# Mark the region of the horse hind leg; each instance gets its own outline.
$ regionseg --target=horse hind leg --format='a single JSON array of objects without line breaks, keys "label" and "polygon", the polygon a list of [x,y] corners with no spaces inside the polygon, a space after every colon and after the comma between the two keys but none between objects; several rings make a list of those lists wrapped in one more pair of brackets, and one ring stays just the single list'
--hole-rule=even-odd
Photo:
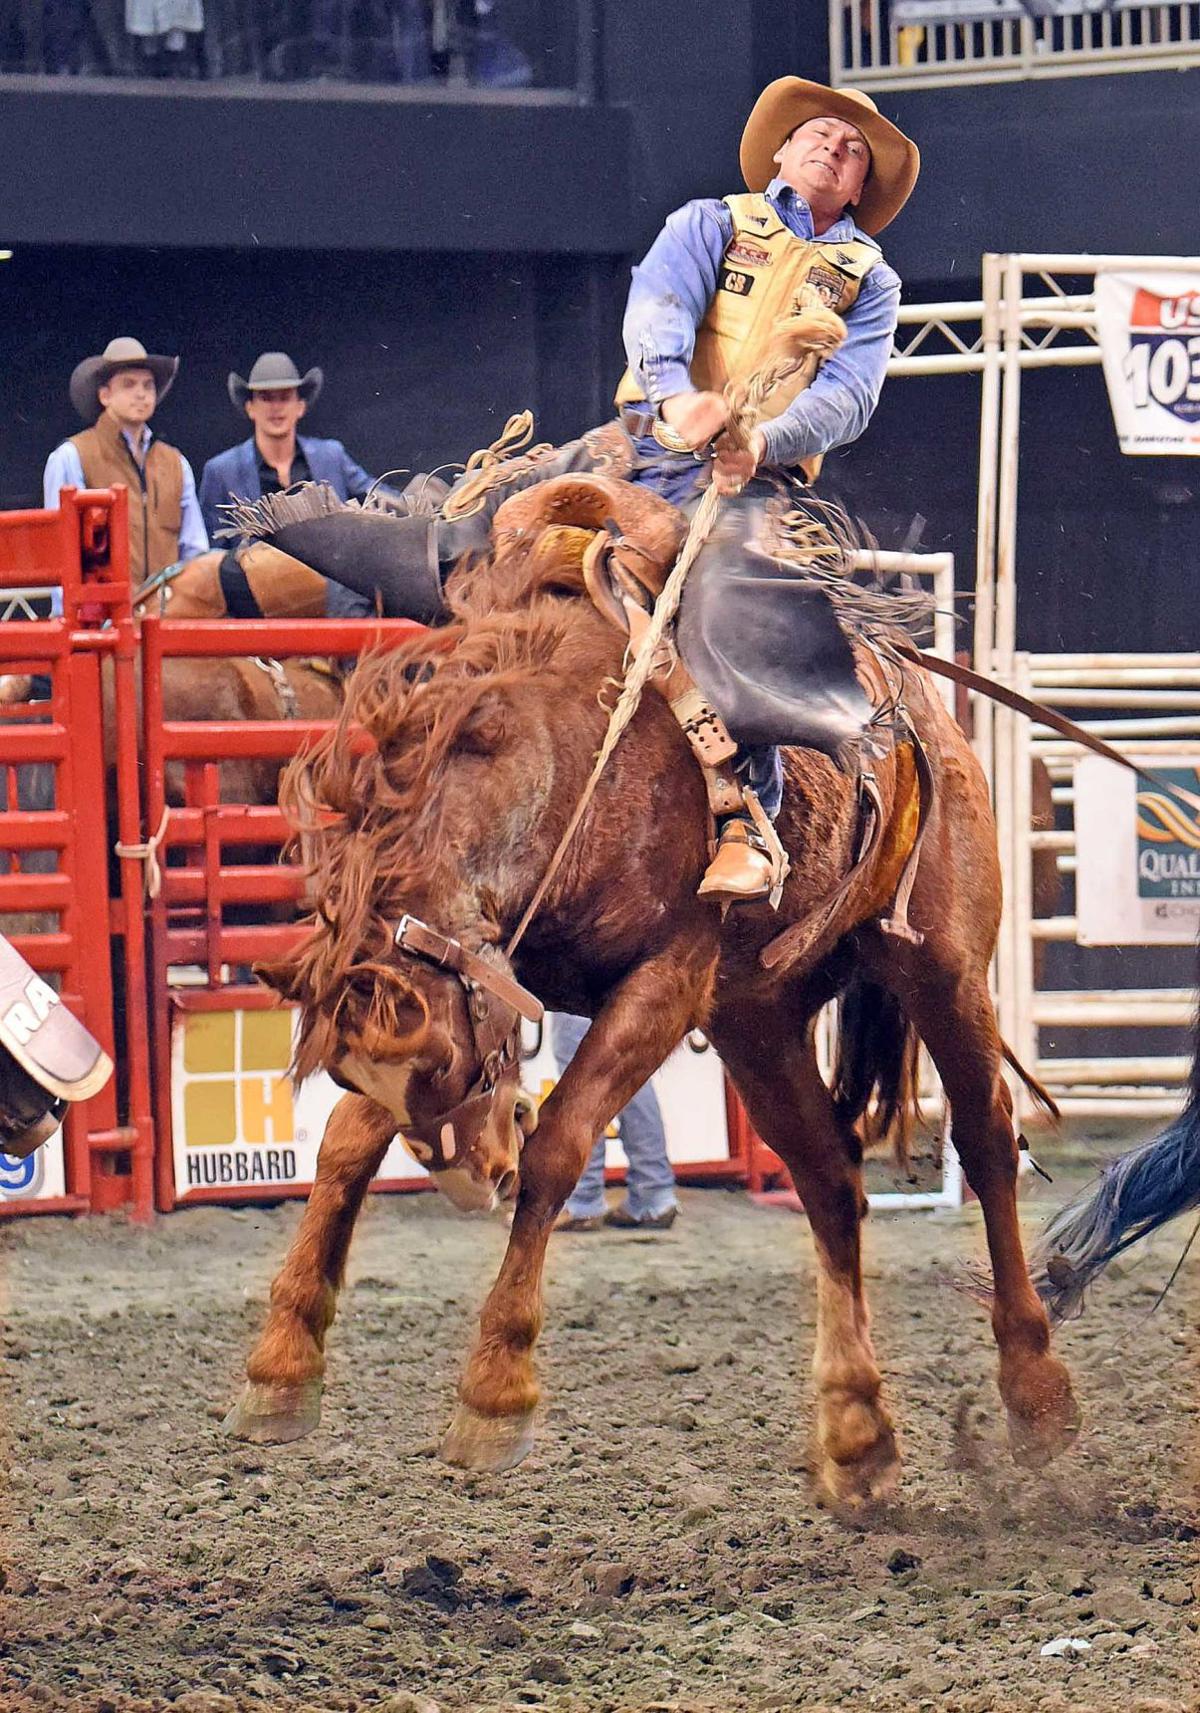
[{"label": "horse hind leg", "polygon": [[812,1367],[816,1391],[815,1478],[819,1494],[836,1509],[858,1510],[890,1498],[899,1479],[900,1461],[893,1423],[882,1395],[882,1381],[870,1334],[870,1318],[862,1281],[861,1224],[865,1209],[859,1138],[842,1123],[818,1069],[811,1027],[800,1044],[791,1028],[783,1038],[777,1011],[765,1018],[721,1018],[715,1041],[759,1133],[787,1164],[810,1221],[817,1262],[817,1334]]},{"label": "horse hind leg", "polygon": [[999,1353],[999,1390],[1007,1411],[1010,1445],[1015,1461],[1028,1467],[1042,1467],[1066,1449],[1078,1434],[1081,1418],[1067,1367],[1051,1354],[1049,1320],[1031,1281],[1023,1251],[1017,1209],[1018,1148],[1012,1121],[1012,1102],[1001,1072],[1002,1047],[984,975],[952,975],[937,969],[901,983],[900,997],[935,1061],[951,1107],[954,1143],[968,1181],[982,1205],[993,1275],[992,1323]]},{"label": "horse hind leg", "polygon": [[331,1113],[321,1145],[313,1189],[281,1270],[271,1285],[269,1319],[246,1364],[247,1384],[221,1426],[229,1435],[257,1443],[285,1443],[301,1438],[319,1425],[325,1359],[323,1342],[333,1319],[355,1221],[372,1176],[377,1171],[396,1129],[393,1115],[364,1097],[346,1094]]}]

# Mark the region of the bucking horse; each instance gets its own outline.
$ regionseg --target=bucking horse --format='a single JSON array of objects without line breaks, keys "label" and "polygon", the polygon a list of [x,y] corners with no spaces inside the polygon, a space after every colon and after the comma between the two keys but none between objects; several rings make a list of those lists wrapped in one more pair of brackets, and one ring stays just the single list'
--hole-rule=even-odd
[{"label": "bucking horse", "polygon": [[[665,693],[643,697],[544,893],[541,884],[593,770],[630,645],[612,610],[634,581],[659,589],[687,528],[676,509],[641,488],[593,473],[561,476],[508,498],[495,515],[489,551],[467,557],[449,578],[440,625],[357,669],[336,729],[290,769],[282,787],[309,856],[312,933],[294,954],[259,972],[301,1015],[296,1074],[325,1069],[345,1090],[327,1125],[310,1200],[279,1276],[228,1430],[258,1442],[294,1440],[317,1426],[328,1334],[356,1214],[396,1131],[460,1206],[486,1208],[516,1194],[507,1253],[486,1303],[440,1454],[452,1464],[497,1471],[519,1463],[533,1445],[543,1264],[552,1227],[599,1134],[691,1029],[709,1035],[761,1135],[787,1164],[811,1222],[817,1262],[816,1473],[821,1494],[842,1507],[864,1506],[891,1493],[900,1463],[864,1293],[862,1127],[869,1110],[895,1113],[918,1037],[932,1055],[951,1103],[954,1143],[984,1214],[992,1267],[992,1319],[1013,1456],[1039,1467],[1070,1444],[1081,1421],[1066,1368],[1051,1352],[1048,1318],[1028,1275],[1017,1218],[1018,1147],[987,976],[1002,907],[996,837],[984,776],[931,681],[887,630],[855,636],[852,666],[879,739],[859,769],[803,746],[784,750],[785,793],[777,829],[790,864],[778,900],[724,909],[696,894],[709,855],[709,800],[702,771]],[[533,1124],[518,1086],[518,1023],[542,1004],[591,1016],[590,1032]],[[819,1071],[813,1028],[820,1009],[839,998],[839,1060],[831,1088]]]}]

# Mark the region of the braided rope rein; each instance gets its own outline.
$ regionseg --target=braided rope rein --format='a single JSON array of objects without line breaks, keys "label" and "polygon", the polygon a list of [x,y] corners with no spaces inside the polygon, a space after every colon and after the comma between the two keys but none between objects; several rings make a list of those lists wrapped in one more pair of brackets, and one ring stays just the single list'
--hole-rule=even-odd
[{"label": "braided rope rein", "polygon": [[[643,692],[654,670],[658,651],[679,607],[687,577],[711,535],[721,508],[722,494],[711,482],[691,521],[681,552],[657,599],[649,624],[636,654],[626,663],[623,684],[590,776],[545,871],[504,952],[511,958],[541,905],[585,815],[612,754],[639,707]],[[844,337],[842,323],[827,310],[817,317],[807,308],[783,325],[763,366],[742,383],[730,382],[723,391],[729,415],[725,433],[738,450],[748,449],[750,435],[758,420],[766,397],[781,382],[792,377],[816,353],[823,354],[842,339],[829,324],[836,319]]]}]

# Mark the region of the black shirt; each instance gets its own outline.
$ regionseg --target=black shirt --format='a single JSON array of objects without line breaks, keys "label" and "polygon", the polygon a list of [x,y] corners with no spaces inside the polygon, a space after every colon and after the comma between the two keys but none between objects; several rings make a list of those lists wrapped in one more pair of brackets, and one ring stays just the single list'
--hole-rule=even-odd
[{"label": "black shirt", "polygon": [[[282,485],[279,480],[275,466],[267,460],[256,440],[255,444],[261,492],[263,496],[281,491]],[[299,440],[297,439],[294,456],[291,464],[289,485],[312,480],[312,475]]]}]

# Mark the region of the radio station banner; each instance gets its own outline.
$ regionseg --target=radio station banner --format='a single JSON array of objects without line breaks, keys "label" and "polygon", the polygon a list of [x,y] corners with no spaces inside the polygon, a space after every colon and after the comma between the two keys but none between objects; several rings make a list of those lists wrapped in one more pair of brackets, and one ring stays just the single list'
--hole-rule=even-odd
[{"label": "radio station banner", "polygon": [[0,1152],[0,1202],[34,1203],[54,1199],[65,1195],[65,1177],[62,1132],[60,1128],[28,1158],[22,1160]]},{"label": "radio station banner", "polygon": [[1106,382],[1121,450],[1128,455],[1200,455],[1200,258],[1193,273],[1101,273],[1096,278],[1097,323]]},{"label": "radio station banner", "polygon": [[[1193,809],[1103,757],[1088,756],[1075,767],[1075,818],[1077,853],[1077,939],[1083,945],[1192,944],[1200,931],[1200,806]],[[1200,799],[1200,760],[1194,758],[1155,763],[1155,772]]]},{"label": "radio station banner", "polygon": [[[296,1089],[289,1076],[296,1013],[293,1007],[266,1010],[175,1012],[172,1040],[172,1120],[175,1193],[181,1202],[224,1190],[239,1198],[287,1193],[311,1185],[326,1121],[343,1092],[327,1075],[316,1075]],[[706,1043],[699,1052],[684,1042],[654,1077],[653,1084],[662,1110],[670,1160],[680,1166],[729,1158],[723,1072],[715,1052]],[[525,1027],[522,1085],[544,1101],[558,1076],[548,1029]],[[426,1173],[397,1140],[389,1149],[376,1181],[417,1183]],[[614,1168],[626,1164],[617,1127],[609,1134],[608,1161]]]}]

